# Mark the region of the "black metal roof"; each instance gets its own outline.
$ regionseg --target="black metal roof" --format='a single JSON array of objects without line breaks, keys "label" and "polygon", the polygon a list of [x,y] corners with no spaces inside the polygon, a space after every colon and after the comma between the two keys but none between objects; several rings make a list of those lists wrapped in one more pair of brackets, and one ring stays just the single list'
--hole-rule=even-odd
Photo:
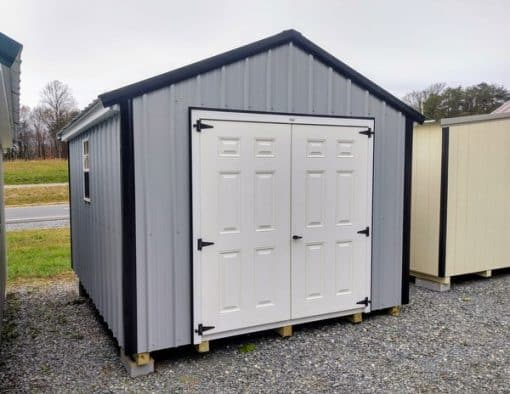
[{"label": "black metal roof", "polygon": [[291,42],[295,45],[324,63],[337,72],[349,78],[352,82],[368,91],[376,97],[384,101],[390,106],[403,113],[408,117],[421,123],[426,119],[423,115],[347,65],[306,38],[299,32],[292,29],[238,48],[154,77],[140,81],[112,91],[101,94],[99,98],[105,107],[118,103],[123,99],[135,97],[196,76],[255,55],[273,48],[287,44]]},{"label": "black metal roof", "polygon": [[0,32],[0,64],[10,68],[16,59],[22,48],[21,44]]}]

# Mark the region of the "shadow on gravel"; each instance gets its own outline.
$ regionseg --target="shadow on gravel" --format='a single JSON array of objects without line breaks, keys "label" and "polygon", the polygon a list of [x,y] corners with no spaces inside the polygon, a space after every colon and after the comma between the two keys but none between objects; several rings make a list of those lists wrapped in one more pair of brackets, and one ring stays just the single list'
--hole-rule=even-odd
[{"label": "shadow on gravel", "polygon": [[273,330],[211,341],[211,353],[197,354],[193,346],[155,352],[156,372],[152,375],[135,379],[129,379],[119,361],[118,347],[109,330],[89,300],[78,296],[75,281],[63,280],[38,285],[24,284],[9,288],[0,349],[0,390],[33,391],[126,391],[275,392],[301,391],[314,392],[349,391],[360,392],[427,392],[450,391],[478,392],[510,390],[510,355],[508,339],[510,335],[510,270],[495,271],[492,280],[471,276],[457,278],[451,292],[438,293],[411,286],[411,303],[403,308],[400,317],[393,317],[381,312],[365,316],[362,324],[352,324],[340,318],[295,326],[294,337],[281,339]]}]

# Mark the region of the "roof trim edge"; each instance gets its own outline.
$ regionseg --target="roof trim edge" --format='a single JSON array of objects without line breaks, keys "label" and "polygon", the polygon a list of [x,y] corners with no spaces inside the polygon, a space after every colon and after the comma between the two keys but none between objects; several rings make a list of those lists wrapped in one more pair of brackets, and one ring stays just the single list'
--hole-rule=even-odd
[{"label": "roof trim edge", "polygon": [[390,106],[400,111],[413,120],[422,123],[426,119],[423,115],[396,97],[315,44],[303,36],[300,32],[291,29],[255,42],[191,64],[129,85],[101,94],[99,98],[105,107],[116,104],[124,98],[135,97],[168,86],[221,67],[285,44],[292,43],[301,49],[310,53],[320,61],[329,66],[337,72],[352,80],[356,84],[366,89],[371,94],[384,101]]}]

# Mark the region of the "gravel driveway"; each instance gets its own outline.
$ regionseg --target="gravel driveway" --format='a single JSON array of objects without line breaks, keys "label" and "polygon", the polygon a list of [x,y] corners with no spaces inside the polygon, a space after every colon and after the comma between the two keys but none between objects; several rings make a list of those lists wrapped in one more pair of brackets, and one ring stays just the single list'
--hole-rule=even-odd
[{"label": "gravel driveway", "polygon": [[157,372],[149,376],[135,379],[129,379],[119,362],[116,346],[96,317],[89,302],[77,296],[75,281],[62,280],[41,286],[21,285],[9,289],[7,313],[4,320],[3,341],[0,347],[0,389],[26,391],[132,391],[149,390],[219,392],[247,391],[312,392],[328,391],[383,392],[419,391],[424,392],[451,391],[474,392],[491,391],[510,392],[510,270],[489,279],[469,278],[454,282],[453,291],[446,293],[437,293],[411,286],[412,303],[404,308],[399,318],[377,313],[368,317],[361,325],[353,325],[341,320],[334,320],[295,327],[295,337],[281,340],[273,331],[212,342],[210,354],[199,355],[190,347],[155,354]]}]

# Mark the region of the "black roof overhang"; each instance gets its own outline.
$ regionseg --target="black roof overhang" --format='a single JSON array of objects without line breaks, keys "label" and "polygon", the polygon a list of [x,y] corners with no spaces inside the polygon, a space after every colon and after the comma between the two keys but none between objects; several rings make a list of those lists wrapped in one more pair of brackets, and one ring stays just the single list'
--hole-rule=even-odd
[{"label": "black roof overhang", "polygon": [[118,103],[123,99],[138,96],[202,74],[279,46],[290,43],[313,55],[317,59],[351,80],[355,84],[367,90],[376,97],[384,101],[393,108],[403,113],[409,118],[420,123],[426,119],[423,115],[347,65],[306,38],[296,30],[287,30],[278,34],[206,59],[145,80],[140,81],[112,91],[101,94],[99,98],[105,107]]}]

